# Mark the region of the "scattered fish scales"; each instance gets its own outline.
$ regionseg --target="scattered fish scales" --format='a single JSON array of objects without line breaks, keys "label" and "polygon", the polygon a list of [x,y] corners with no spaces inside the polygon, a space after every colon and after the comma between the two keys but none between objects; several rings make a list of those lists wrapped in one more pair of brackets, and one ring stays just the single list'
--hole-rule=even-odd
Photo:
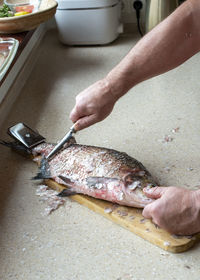
[{"label": "scattered fish scales", "polygon": [[169,167],[164,167],[164,171],[167,173],[169,173],[171,170],[171,168]]},{"label": "scattered fish scales", "polygon": [[136,217],[133,215],[131,215],[127,218],[129,218],[129,220],[134,220]]},{"label": "scattered fish scales", "polygon": [[168,241],[164,241],[163,245],[166,246],[170,246],[170,242]]},{"label": "scattered fish scales", "polygon": [[171,142],[175,139],[169,135],[166,135],[163,140],[162,142],[165,143]]},{"label": "scattered fish scales", "polygon": [[105,207],[104,212],[109,214],[113,212],[113,209],[111,208],[106,208]]},{"label": "scattered fish scales", "polygon": [[117,214],[118,212],[119,216],[124,217],[124,216],[128,216],[128,213],[125,211],[121,210],[117,210]]},{"label": "scattered fish scales", "polygon": [[186,169],[188,170],[186,171],[193,171],[195,169],[191,167],[190,167]]},{"label": "scattered fish scales", "polygon": [[179,132],[180,128],[181,127],[177,127],[171,130],[173,131],[171,132],[175,133]]},{"label": "scattered fish scales", "polygon": [[40,197],[41,201],[45,202],[47,203],[47,207],[45,208],[44,215],[48,215],[55,210],[59,208],[59,206],[64,204],[65,203],[65,199],[62,198],[57,196],[58,192],[51,190],[48,186],[44,185],[39,185],[37,189],[36,190],[36,195]]},{"label": "scattered fish scales", "polygon": [[147,219],[143,218],[144,219],[140,219],[140,223],[142,224],[146,223]]}]

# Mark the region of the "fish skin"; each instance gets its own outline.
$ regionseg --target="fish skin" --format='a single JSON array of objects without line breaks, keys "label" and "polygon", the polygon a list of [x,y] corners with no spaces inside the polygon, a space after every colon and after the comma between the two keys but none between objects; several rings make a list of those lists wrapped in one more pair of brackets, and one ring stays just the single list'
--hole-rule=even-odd
[{"label": "fish skin", "polygon": [[[109,201],[122,205],[134,207],[142,208],[153,201],[152,199],[146,197],[143,191],[143,187],[148,187],[155,186],[156,184],[151,175],[142,164],[135,159],[129,156],[125,153],[116,151],[116,150],[93,146],[81,145],[74,143],[73,138],[65,147],[48,162],[48,175],[50,171],[50,177],[58,183],[66,185],[68,188],[61,193],[61,196],[66,196],[77,193],[82,194]],[[38,155],[47,156],[54,147],[54,145],[43,143],[34,148],[32,152],[35,156]]]}]

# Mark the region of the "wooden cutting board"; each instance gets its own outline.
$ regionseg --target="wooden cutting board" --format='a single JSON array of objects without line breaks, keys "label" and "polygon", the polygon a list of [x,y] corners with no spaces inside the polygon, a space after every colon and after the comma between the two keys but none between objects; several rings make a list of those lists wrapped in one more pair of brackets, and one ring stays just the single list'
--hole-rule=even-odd
[{"label": "wooden cutting board", "polygon": [[[153,244],[158,246],[163,249],[170,252],[177,253],[183,252],[187,250],[193,246],[200,238],[200,234],[195,235],[191,236],[175,236],[170,234],[164,230],[154,225],[149,219],[145,219],[142,215],[142,209],[127,207],[114,204],[113,203],[97,199],[84,195],[72,195],[71,198],[81,204],[109,219],[114,222],[127,229]],[[67,186],[59,184],[52,180],[45,180],[45,183],[51,188],[60,192]]]}]

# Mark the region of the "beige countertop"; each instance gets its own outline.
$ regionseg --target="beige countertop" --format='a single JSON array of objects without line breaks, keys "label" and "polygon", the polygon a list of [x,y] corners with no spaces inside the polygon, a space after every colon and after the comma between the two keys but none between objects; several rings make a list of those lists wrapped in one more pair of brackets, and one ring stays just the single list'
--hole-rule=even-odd
[{"label": "beige countertop", "polygon": [[[38,185],[29,179],[35,174],[37,167],[31,162],[3,147],[0,147],[0,174],[1,178],[0,189],[0,279],[25,280],[47,279],[72,280],[107,280],[178,279],[185,279],[198,280],[200,273],[200,243],[187,252],[179,254],[168,253],[75,202],[67,199],[65,204],[48,216],[44,215],[46,205],[35,194]],[[199,156],[200,144],[200,134],[199,130],[200,116],[200,87],[199,83],[200,71],[200,53],[181,66],[168,73],[145,82],[135,87],[124,97],[119,100],[110,116],[104,121],[78,133],[77,137],[78,143],[103,146],[123,151],[141,161],[158,180],[160,184],[182,186],[190,188],[200,184]],[[107,46],[87,47],[69,47],[59,44],[55,31],[48,31],[39,49],[39,58],[31,75],[1,129],[1,139],[6,137],[6,128],[18,122],[24,122],[40,131],[50,142],[54,142],[61,138],[71,125],[68,115],[73,107],[76,94],[106,74],[112,67],[118,63],[138,40],[136,35],[123,35],[115,42]],[[163,141],[166,136],[171,136],[174,140],[167,143]],[[179,132],[173,132],[174,128],[179,128]]]}]

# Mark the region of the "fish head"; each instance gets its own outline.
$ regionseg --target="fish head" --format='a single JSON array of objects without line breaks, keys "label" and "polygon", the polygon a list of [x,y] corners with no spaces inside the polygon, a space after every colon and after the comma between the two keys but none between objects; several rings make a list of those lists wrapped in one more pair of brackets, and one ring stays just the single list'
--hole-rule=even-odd
[{"label": "fish head", "polygon": [[141,176],[133,174],[130,173],[124,177],[123,183],[123,190],[125,198],[126,201],[128,205],[141,208],[154,201],[153,199],[149,198],[144,194],[143,189],[144,187],[150,188],[155,186],[156,185],[150,181],[145,175]]}]

